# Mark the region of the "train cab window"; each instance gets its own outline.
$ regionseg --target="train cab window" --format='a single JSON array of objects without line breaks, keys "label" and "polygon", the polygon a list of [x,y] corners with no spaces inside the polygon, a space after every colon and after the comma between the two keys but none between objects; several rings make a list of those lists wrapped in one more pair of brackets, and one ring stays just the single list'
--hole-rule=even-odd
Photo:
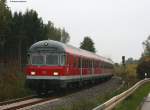
[{"label": "train cab window", "polygon": [[43,65],[45,63],[44,58],[44,56],[42,55],[32,55],[31,60],[32,64],[35,65]]},{"label": "train cab window", "polygon": [[61,66],[65,65],[66,61],[66,55],[60,55],[60,64]]},{"label": "train cab window", "polygon": [[49,65],[59,65],[59,56],[56,54],[50,54],[52,55],[47,55],[46,58],[46,64]]}]

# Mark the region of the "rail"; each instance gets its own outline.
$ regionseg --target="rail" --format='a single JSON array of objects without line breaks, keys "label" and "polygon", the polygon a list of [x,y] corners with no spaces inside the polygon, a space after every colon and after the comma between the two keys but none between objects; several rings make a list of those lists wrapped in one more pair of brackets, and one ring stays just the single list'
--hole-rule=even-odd
[{"label": "rail", "polygon": [[9,104],[17,102],[26,100],[31,99],[35,97],[37,97],[37,95],[30,95],[28,96],[15,99],[8,100],[1,102],[0,101],[0,106]]},{"label": "rail", "polygon": [[138,82],[133,86],[127,90],[120,94],[116,96],[115,96],[109,100],[102,104],[91,110],[111,110],[118,104],[130,95],[139,87],[145,83],[149,81],[150,81],[150,78],[147,78]]}]

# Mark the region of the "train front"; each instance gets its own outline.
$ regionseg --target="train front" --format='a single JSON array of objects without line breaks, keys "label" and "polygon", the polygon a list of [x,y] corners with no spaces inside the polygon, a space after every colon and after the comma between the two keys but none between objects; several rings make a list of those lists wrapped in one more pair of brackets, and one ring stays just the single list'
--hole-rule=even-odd
[{"label": "train front", "polygon": [[64,46],[63,44],[55,41],[49,40],[44,40],[46,41],[41,41],[34,44],[30,47],[28,54],[28,64],[25,69],[26,73],[26,85],[31,89],[37,92],[38,94],[43,92],[47,92],[50,90],[59,88],[64,84],[62,80],[60,80],[61,76],[63,76],[65,72],[66,68],[65,69],[66,56],[65,51],[63,46]]}]

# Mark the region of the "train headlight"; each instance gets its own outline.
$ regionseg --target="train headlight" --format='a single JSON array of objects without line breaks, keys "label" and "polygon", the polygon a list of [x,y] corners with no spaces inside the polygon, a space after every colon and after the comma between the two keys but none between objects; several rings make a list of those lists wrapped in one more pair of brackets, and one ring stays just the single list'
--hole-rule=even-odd
[{"label": "train headlight", "polygon": [[56,76],[60,74],[58,72],[54,72],[53,75]]},{"label": "train headlight", "polygon": [[31,75],[35,75],[35,72],[33,71],[32,70]]}]

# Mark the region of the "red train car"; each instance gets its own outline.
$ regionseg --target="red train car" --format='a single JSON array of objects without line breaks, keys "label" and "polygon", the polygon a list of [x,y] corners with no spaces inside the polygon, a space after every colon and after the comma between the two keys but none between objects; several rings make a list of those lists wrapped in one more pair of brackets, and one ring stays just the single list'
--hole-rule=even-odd
[{"label": "red train car", "polygon": [[39,93],[48,91],[52,89],[54,89],[66,87],[72,84],[77,84],[75,85],[81,84],[88,81],[88,82],[92,82],[98,80],[102,78],[108,78],[112,76],[113,65],[112,61],[108,59],[90,52],[80,49],[74,47],[69,45],[63,44],[63,43],[51,40],[43,40],[45,41],[40,41],[32,45],[29,50],[29,59],[28,57],[29,62],[26,68],[25,67],[26,74],[26,78],[27,86],[32,89],[38,92]]}]

